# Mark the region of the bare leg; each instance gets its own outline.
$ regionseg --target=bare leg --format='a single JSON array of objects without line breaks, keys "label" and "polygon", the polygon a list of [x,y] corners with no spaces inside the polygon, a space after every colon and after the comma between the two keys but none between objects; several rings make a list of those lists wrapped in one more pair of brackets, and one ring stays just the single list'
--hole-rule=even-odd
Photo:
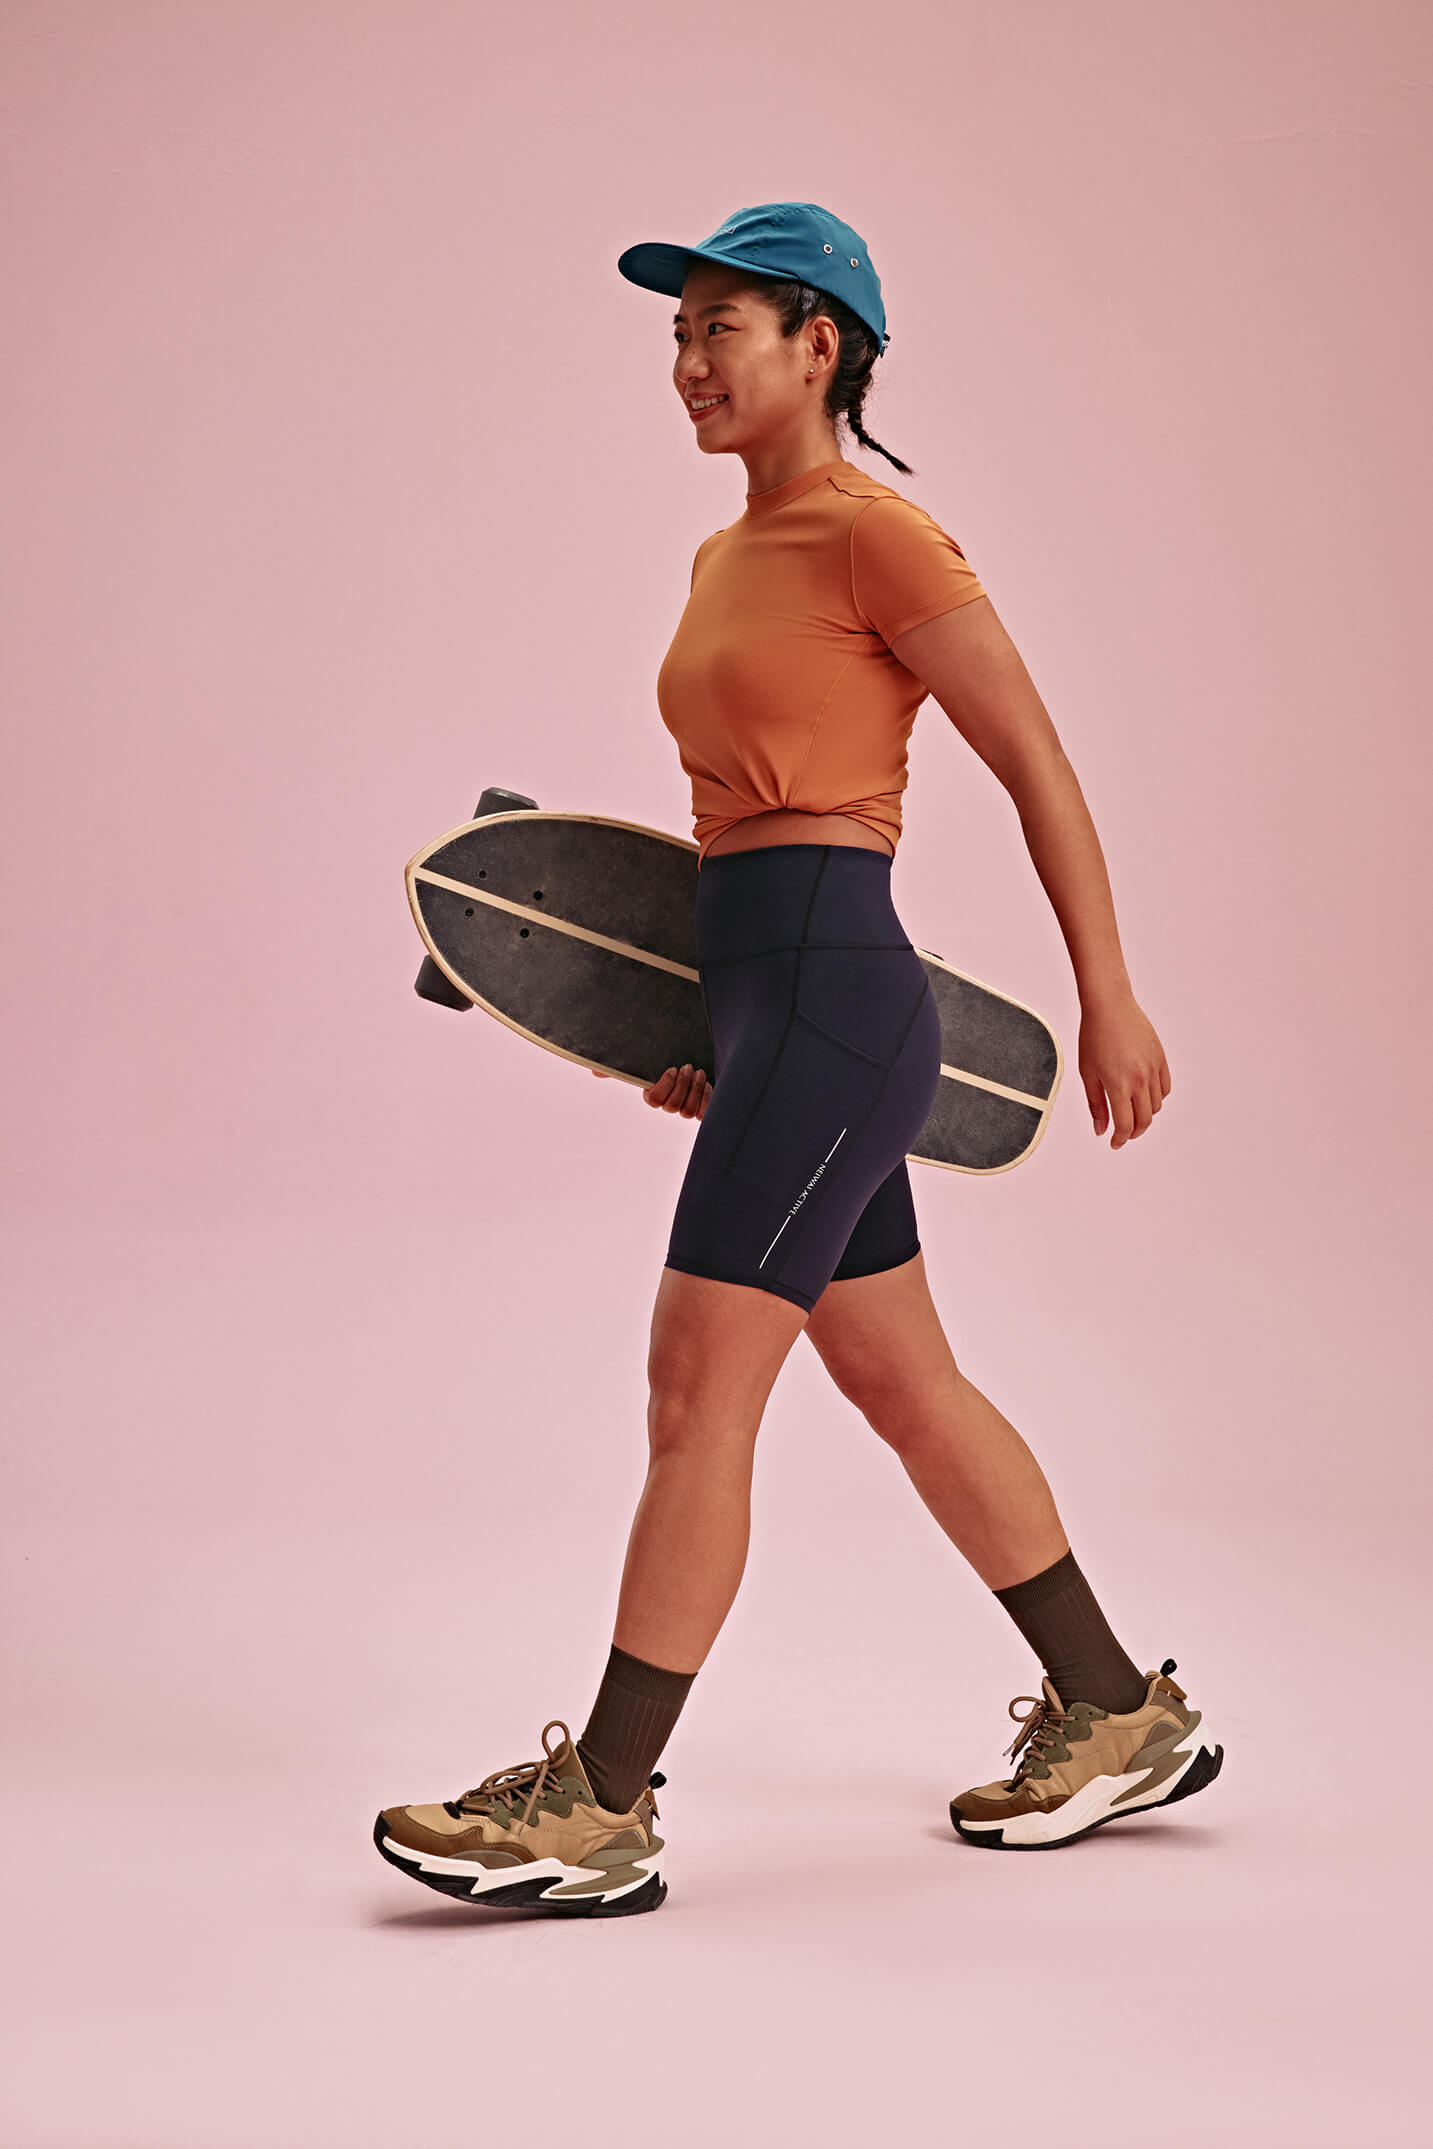
[{"label": "bare leg", "polygon": [[1049,1485],[1025,1441],[987,1398],[960,1374],[929,1292],[922,1253],[896,1269],[828,1284],[806,1324],[806,1332],[838,1387],[897,1454],[915,1488],[939,1524],[990,1588],[999,1590],[1043,1572],[1070,1549]]},{"label": "bare leg", "polygon": [[802,1308],[767,1291],[663,1268],[653,1312],[649,1355],[648,1472],[630,1533],[613,1639],[620,1650],[671,1671],[699,1670],[734,1600],[745,1566],[749,1543],[751,1478],[756,1437],[772,1385],[807,1317]]}]

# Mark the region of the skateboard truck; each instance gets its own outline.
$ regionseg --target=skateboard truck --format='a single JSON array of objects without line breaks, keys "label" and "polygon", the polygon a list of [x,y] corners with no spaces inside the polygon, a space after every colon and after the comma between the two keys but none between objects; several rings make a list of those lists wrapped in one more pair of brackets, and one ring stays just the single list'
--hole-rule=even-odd
[{"label": "skateboard truck", "polygon": [[[470,997],[459,990],[430,954],[425,956],[415,981],[415,992],[425,999],[458,1011],[469,1011],[474,1004]],[[498,787],[488,787],[483,791],[471,818],[476,821],[496,813],[538,808],[536,799]]]}]

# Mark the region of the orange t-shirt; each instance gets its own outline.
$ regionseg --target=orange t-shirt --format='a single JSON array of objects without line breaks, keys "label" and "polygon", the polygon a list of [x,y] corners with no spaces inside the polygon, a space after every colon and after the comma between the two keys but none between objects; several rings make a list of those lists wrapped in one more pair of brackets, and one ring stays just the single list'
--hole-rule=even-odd
[{"label": "orange t-shirt", "polygon": [[888,644],[908,628],[986,594],[960,549],[926,511],[842,458],[748,497],[744,515],[704,540],[694,557],[690,596],[657,676],[657,704],[691,782],[699,862],[714,839],[745,817],[777,808],[847,814],[884,837],[894,853],[899,837],[909,734],[928,688],[897,659]]}]

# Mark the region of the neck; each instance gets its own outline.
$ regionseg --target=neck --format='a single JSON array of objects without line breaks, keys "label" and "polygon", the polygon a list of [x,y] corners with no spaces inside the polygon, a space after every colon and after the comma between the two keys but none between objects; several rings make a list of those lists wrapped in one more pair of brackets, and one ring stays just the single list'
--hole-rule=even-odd
[{"label": "neck", "polygon": [[794,438],[783,441],[779,446],[741,451],[747,474],[746,490],[751,494],[767,491],[819,465],[844,459],[832,428],[804,429]]}]

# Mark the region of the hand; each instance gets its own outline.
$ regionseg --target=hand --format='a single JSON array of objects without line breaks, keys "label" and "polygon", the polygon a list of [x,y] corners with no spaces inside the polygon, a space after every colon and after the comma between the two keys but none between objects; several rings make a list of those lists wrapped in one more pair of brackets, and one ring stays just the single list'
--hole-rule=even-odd
[{"label": "hand", "polygon": [[1113,1120],[1112,1150],[1146,1131],[1171,1089],[1170,1070],[1157,1034],[1131,993],[1125,992],[1112,999],[1102,999],[1083,1008],[1078,1047],[1079,1070],[1090,1107],[1096,1136],[1102,1136]]},{"label": "hand", "polygon": [[[642,1089],[643,1098],[651,1106],[688,1117],[702,1118],[713,1086],[701,1069],[693,1069],[689,1062],[679,1068],[670,1068],[651,1085]],[[609,1078],[604,1070],[595,1069],[589,1070],[603,1080]]]}]

